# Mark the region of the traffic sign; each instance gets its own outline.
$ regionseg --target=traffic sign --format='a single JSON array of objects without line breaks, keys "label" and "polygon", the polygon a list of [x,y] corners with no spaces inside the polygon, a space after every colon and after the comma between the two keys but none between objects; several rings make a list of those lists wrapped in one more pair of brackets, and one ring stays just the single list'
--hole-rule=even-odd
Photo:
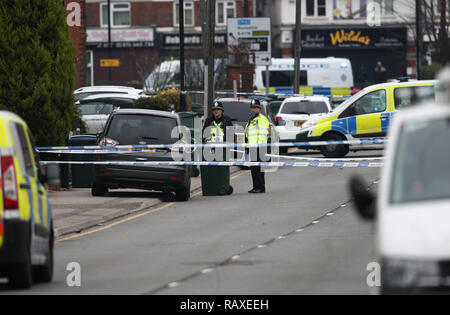
[{"label": "traffic sign", "polygon": [[245,45],[255,54],[255,65],[260,66],[269,66],[272,64],[271,37],[271,19],[268,17],[264,17],[260,18],[230,18],[227,23],[228,43],[231,47]]},{"label": "traffic sign", "polygon": [[100,66],[103,67],[120,67],[121,63],[119,59],[101,59],[100,62]]}]

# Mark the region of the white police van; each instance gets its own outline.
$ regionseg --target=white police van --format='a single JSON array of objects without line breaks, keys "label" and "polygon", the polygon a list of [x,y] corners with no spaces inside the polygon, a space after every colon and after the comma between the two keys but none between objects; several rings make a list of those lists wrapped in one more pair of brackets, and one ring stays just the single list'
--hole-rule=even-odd
[{"label": "white police van", "polygon": [[[352,180],[351,187],[359,213],[364,219],[376,220],[377,226],[376,240],[381,266],[381,293],[388,294],[450,292],[450,145],[450,96],[446,102],[429,103],[401,111],[396,116],[391,127],[385,162],[377,199],[369,192],[361,179],[356,178]],[[446,88],[450,87],[450,81]]]},{"label": "white police van", "polygon": [[[343,98],[340,96],[351,96],[354,83],[352,65],[349,59],[329,57],[330,58],[302,58],[301,61],[300,86],[301,86],[299,93],[303,95],[321,95],[336,98]],[[294,59],[280,59],[272,58],[272,64],[269,68],[270,73],[269,78],[269,92],[273,94],[293,94],[294,68]],[[266,77],[266,67],[256,67],[255,79],[255,86],[258,91],[265,92],[267,88]]]}]

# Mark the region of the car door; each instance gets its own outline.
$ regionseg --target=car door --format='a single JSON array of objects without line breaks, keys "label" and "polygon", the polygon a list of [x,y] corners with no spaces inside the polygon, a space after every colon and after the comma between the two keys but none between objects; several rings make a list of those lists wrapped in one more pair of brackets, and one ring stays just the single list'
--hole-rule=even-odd
[{"label": "car door", "polygon": [[[357,100],[343,112],[339,118],[341,119],[341,124],[346,127],[347,134],[356,138],[371,137],[382,137],[386,136],[390,121],[391,115],[390,108],[388,105],[388,94],[386,88],[382,88],[373,91],[363,96]],[[342,121],[343,118],[346,121]]]},{"label": "car door", "polygon": [[51,219],[51,213],[49,213],[47,194],[45,187],[41,184],[38,178],[38,173],[36,167],[34,153],[35,151],[30,138],[27,126],[18,122],[11,122],[10,128],[14,142],[14,149],[19,162],[21,176],[18,176],[19,194],[21,211],[25,211],[22,207],[27,208],[31,222],[33,234],[32,251],[34,255],[33,262],[35,262],[35,254],[44,254],[49,236],[49,230]]}]

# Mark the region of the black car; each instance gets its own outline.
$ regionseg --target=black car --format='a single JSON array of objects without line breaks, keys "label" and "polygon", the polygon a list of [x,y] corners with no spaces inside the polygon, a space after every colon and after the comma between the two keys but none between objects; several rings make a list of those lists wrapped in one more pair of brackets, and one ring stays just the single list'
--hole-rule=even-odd
[{"label": "black car", "polygon": [[[103,196],[111,189],[119,189],[128,188],[152,190],[167,192],[175,192],[177,201],[186,201],[190,199],[191,174],[191,166],[114,166],[96,165],[94,169],[94,177],[92,187],[92,196]],[[102,146],[174,144],[181,141],[181,137],[172,138],[172,130],[181,127],[179,115],[161,111],[134,109],[123,109],[112,114],[108,120],[103,133],[99,136],[98,145]],[[143,162],[160,161],[173,161],[171,148],[161,149],[146,149],[141,152],[120,153],[113,153],[99,156],[97,160],[104,161]]]}]

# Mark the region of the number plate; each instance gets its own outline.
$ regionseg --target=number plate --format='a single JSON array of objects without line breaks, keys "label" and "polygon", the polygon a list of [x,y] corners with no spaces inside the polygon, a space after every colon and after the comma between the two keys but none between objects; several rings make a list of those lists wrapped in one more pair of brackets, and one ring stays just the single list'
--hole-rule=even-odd
[{"label": "number plate", "polygon": [[296,121],[295,124],[296,127],[302,127],[303,126],[305,122],[303,121]]}]

